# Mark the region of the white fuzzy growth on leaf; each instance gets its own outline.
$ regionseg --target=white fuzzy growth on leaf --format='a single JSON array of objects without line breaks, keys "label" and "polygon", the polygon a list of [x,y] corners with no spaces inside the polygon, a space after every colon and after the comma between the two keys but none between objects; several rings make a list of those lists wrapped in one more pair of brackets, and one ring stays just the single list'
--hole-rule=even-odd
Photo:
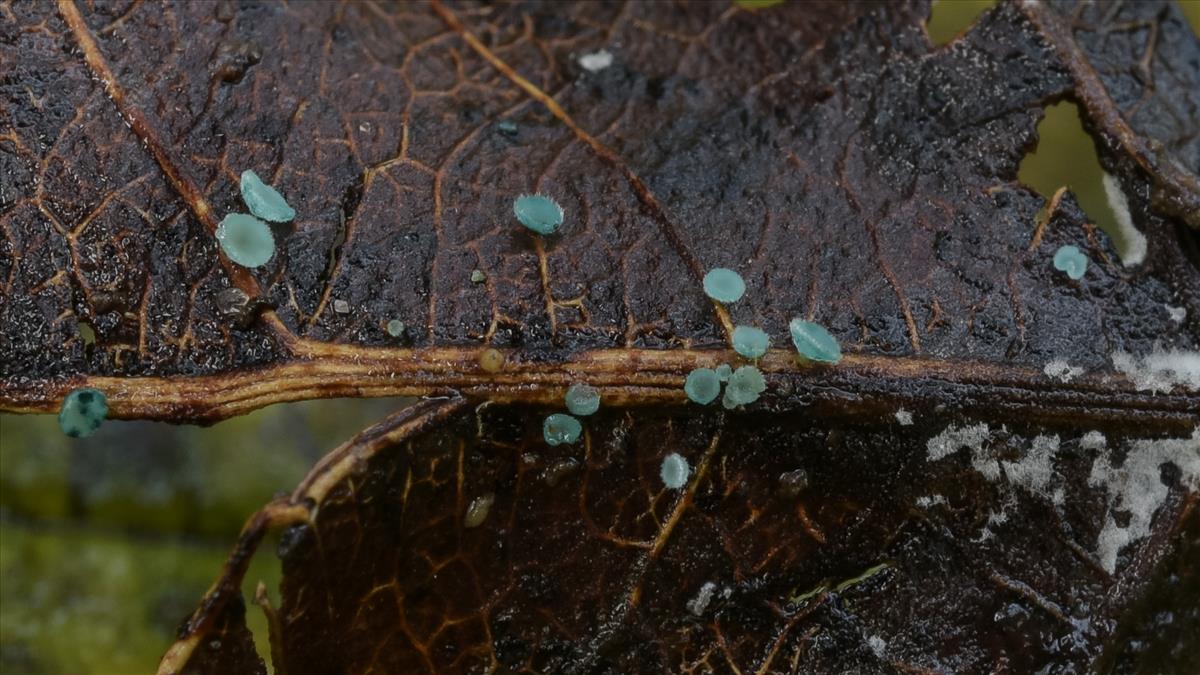
[{"label": "white fuzzy growth on leaf", "polygon": [[1166,351],[1155,349],[1152,353],[1139,358],[1122,351],[1114,352],[1112,356],[1114,367],[1131,380],[1138,390],[1165,393],[1170,392],[1178,385],[1186,389],[1200,390],[1200,352],[1196,352],[1174,349]]},{"label": "white fuzzy growth on leaf", "polygon": [[[1180,482],[1190,490],[1200,489],[1200,427],[1197,427],[1190,438],[1136,441],[1120,467],[1114,467],[1110,457],[1101,455],[1094,461],[1088,481],[1090,486],[1104,486],[1110,494],[1109,509],[1105,523],[1097,539],[1097,556],[1102,567],[1110,573],[1115,573],[1118,554],[1127,545],[1149,535],[1154,514],[1167,498],[1170,489],[1162,481],[1161,470],[1162,464],[1173,463],[1180,471]],[[1129,512],[1128,523],[1124,526],[1119,525],[1114,515],[1117,510]]]},{"label": "white fuzzy growth on leaf", "polygon": [[1081,368],[1071,366],[1064,360],[1060,359],[1056,359],[1049,362],[1044,368],[1044,373],[1048,376],[1059,380],[1065,383],[1069,382],[1076,377],[1083,374],[1084,370]]},{"label": "white fuzzy growth on leaf", "polygon": [[1144,261],[1147,251],[1147,239],[1134,225],[1126,197],[1118,181],[1108,173],[1103,173],[1102,182],[1110,208],[1113,213],[1120,232],[1121,246],[1118,252],[1124,266],[1133,267]]},{"label": "white fuzzy growth on leaf", "polygon": [[608,51],[604,49],[582,55],[577,59],[581,67],[590,72],[597,72],[610,66],[613,61],[613,55]]}]

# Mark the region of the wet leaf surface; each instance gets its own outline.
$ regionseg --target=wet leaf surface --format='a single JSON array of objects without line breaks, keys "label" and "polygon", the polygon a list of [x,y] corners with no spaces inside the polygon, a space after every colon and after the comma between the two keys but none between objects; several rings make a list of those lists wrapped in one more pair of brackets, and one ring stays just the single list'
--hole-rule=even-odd
[{"label": "wet leaf surface", "polygon": [[[956,669],[1082,667],[1116,650],[1110,643],[1171,547],[1194,502],[1190,455],[1171,455],[1146,492],[1170,485],[1142,535],[1111,565],[1100,547],[1120,486],[1092,484],[1094,468],[1135,456],[1138,440],[1169,438],[1194,453],[1200,395],[1187,381],[1151,388],[1124,356],[1200,349],[1200,247],[1197,243],[1200,45],[1171,3],[1001,3],[958,39],[935,49],[924,31],[927,3],[798,3],[754,11],[718,4],[290,4],[86,2],[0,3],[0,87],[7,115],[0,119],[0,405],[11,412],[53,411],[72,387],[101,387],[116,417],[209,422],[279,401],[327,396],[448,395],[368,431],[319,465],[304,485],[253,517],[221,580],[183,629],[163,668],[228,669],[252,661],[237,599],[246,559],[270,526],[289,529],[278,645],[288,672],[326,672],[337,658],[358,669],[660,670]],[[1075,99],[1148,247],[1144,262],[1128,267],[1067,191],[1048,203],[1015,179],[1045,105]],[[760,325],[781,346],[793,316],[827,325],[847,356],[839,366],[800,367],[786,348],[763,358],[769,392],[747,412],[727,416],[681,407],[686,372],[736,360],[726,346],[733,324]],[[212,235],[223,214],[242,210],[236,178],[249,168],[280,189],[299,215],[275,230],[276,256],[252,272],[223,259]],[[588,423],[589,451],[550,453],[536,437],[541,417],[576,380],[597,386],[607,407]],[[513,220],[512,199],[538,190],[557,199],[567,215],[558,235],[537,239]],[[987,423],[982,460],[964,450],[930,463],[928,442],[949,429]],[[699,278],[719,265],[745,277],[747,297],[726,309],[704,297]],[[698,472],[685,498],[656,489],[657,463],[668,450],[686,455]],[[1067,281],[1049,259],[1069,243],[1093,261],[1083,281]],[[490,493],[492,514],[474,529],[460,527],[467,505]],[[806,471],[808,488],[780,487],[780,474]],[[1060,379],[1043,370],[1060,359],[1083,373]],[[689,608],[706,581],[715,585],[703,612]],[[1048,480],[1041,458],[1050,437],[1059,438]],[[579,59],[603,48],[614,58],[601,69]],[[1079,445],[1092,429],[1110,439],[1105,450]],[[891,423],[900,407],[917,415],[911,428]],[[228,651],[198,648],[219,633]]]},{"label": "wet leaf surface", "polygon": [[[1174,645],[1185,645],[1200,627],[1185,598],[1194,593],[1194,543],[1171,556],[1180,524],[1197,520],[1195,492],[1200,436],[1149,443],[1120,431],[1098,438],[1072,429],[1016,424],[986,432],[974,453],[963,447],[939,457],[926,429],[960,433],[970,420],[916,410],[917,424],[833,416],[697,413],[687,409],[604,411],[587,419],[585,440],[578,446],[549,447],[540,439],[543,410],[491,405],[473,409],[460,399],[428,403],[395,416],[330,455],[289,499],[273,503],[252,522],[217,589],[238,588],[240,559],[267,525],[286,529],[279,550],[284,573],[280,627],[281,672],[903,672],[1078,671],[1097,660],[1121,671],[1133,667],[1149,644],[1176,653],[1153,663],[1183,668],[1190,657],[1178,647],[1148,639],[1146,623],[1174,624]],[[1111,569],[1100,553],[1110,523],[1127,515],[1116,500],[1127,484],[1094,479],[1119,457],[1141,487],[1164,480],[1152,507],[1156,526],[1120,549]],[[666,489],[658,473],[669,453],[682,453],[694,470],[684,490]],[[192,619],[193,630],[222,609],[220,589]],[[1140,478],[1131,457],[1149,447],[1158,453]],[[1155,592],[1142,599],[1146,581],[1164,564]],[[485,516],[473,512],[480,497],[491,497]],[[1140,641],[1113,640],[1133,633]]]}]

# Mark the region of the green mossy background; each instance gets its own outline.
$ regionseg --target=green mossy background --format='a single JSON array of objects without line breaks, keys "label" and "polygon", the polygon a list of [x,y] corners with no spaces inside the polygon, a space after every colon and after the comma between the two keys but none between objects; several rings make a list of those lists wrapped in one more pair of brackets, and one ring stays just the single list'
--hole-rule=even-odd
[{"label": "green mossy background", "polygon": [[[72,440],[59,433],[54,417],[0,416],[0,674],[13,675],[28,673],[116,674],[152,672],[178,627],[216,576],[245,519],[277,493],[290,491],[323,453],[404,404],[398,400],[351,401],[343,400],[279,405],[207,428],[138,422],[111,422],[89,439]],[[1020,179],[1048,197],[1061,184],[1069,184],[1087,213],[1107,231],[1110,222],[1091,139],[1082,131],[1074,105],[1063,103],[1050,109],[1040,128],[1043,145],[1022,164]],[[938,0],[928,31],[939,45],[952,39],[994,2],[990,0]],[[261,579],[278,602],[279,569],[269,541],[247,575],[247,598]],[[267,634],[262,612],[250,605],[247,620],[260,640]],[[1200,0],[1181,2],[1194,29],[1200,30]]]}]

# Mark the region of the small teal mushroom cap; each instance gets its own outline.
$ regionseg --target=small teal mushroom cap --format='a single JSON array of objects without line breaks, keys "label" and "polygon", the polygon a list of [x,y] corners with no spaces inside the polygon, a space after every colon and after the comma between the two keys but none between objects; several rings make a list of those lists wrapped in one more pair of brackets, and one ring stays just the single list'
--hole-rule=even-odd
[{"label": "small teal mushroom cap", "polygon": [[768,350],[770,341],[769,336],[763,330],[753,327],[741,325],[734,328],[732,335],[732,344],[735,351],[743,357],[754,359],[762,357]]},{"label": "small teal mushroom cap", "polygon": [[555,232],[563,222],[563,210],[553,199],[539,194],[532,195],[521,195],[514,202],[514,213],[518,220],[527,228],[541,235],[549,235]]},{"label": "small teal mushroom cap", "polygon": [[62,432],[66,435],[73,438],[81,438],[89,436],[96,431],[107,417],[109,410],[105,394],[96,388],[76,388],[65,397],[59,413],[59,425]]},{"label": "small teal mushroom cap", "polygon": [[565,397],[565,402],[568,409],[573,415],[586,416],[596,413],[600,406],[600,394],[597,389],[589,385],[581,383],[575,383],[568,388]]},{"label": "small teal mushroom cap", "polygon": [[745,291],[745,284],[741,276],[735,271],[725,268],[714,268],[707,273],[703,280],[703,287],[706,294],[712,299],[722,303],[733,303],[740,299]]},{"label": "small teal mushroom cap", "polygon": [[670,489],[677,489],[682,488],[686,484],[691,472],[690,465],[684,457],[677,453],[671,453],[664,458],[660,469],[660,476],[665,486]]},{"label": "small teal mushroom cap", "polygon": [[732,373],[726,386],[722,404],[727,410],[752,403],[766,390],[765,378],[757,367],[750,365],[740,367]]},{"label": "small teal mushroom cap", "polygon": [[548,445],[555,446],[563,444],[573,444],[578,440],[582,432],[582,424],[574,417],[568,414],[556,413],[546,417],[543,424],[544,439]]},{"label": "small teal mushroom cap", "polygon": [[277,190],[263,182],[253,170],[246,170],[241,174],[240,183],[240,189],[243,200],[253,215],[270,222],[289,222],[295,218],[295,212]]},{"label": "small teal mushroom cap", "polygon": [[393,337],[399,337],[404,333],[406,326],[400,319],[391,319],[385,324],[385,329],[388,334]]},{"label": "small teal mushroom cap", "polygon": [[789,328],[793,342],[801,357],[807,360],[833,364],[838,363],[842,356],[838,342],[822,325],[796,318],[790,322]]},{"label": "small teal mushroom cap", "polygon": [[722,362],[715,370],[719,380],[723,383],[728,381],[732,373],[732,369],[730,365]]},{"label": "small teal mushroom cap", "polygon": [[691,401],[702,405],[706,405],[716,399],[720,392],[721,382],[717,372],[708,368],[697,368],[690,372],[685,380],[684,389],[686,394]]},{"label": "small teal mushroom cap", "polygon": [[1065,273],[1073,280],[1080,280],[1085,274],[1089,264],[1089,259],[1074,245],[1064,245],[1055,252],[1053,259],[1054,268]]},{"label": "small teal mushroom cap", "polygon": [[227,215],[218,225],[216,237],[223,252],[234,263],[249,268],[257,268],[267,263],[275,252],[275,241],[268,225],[256,217],[246,214],[235,213]]}]

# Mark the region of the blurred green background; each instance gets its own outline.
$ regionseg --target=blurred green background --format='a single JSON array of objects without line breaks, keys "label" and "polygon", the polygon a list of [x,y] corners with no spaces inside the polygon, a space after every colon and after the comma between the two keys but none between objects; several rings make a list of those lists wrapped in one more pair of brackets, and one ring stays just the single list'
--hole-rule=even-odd
[{"label": "blurred green background", "polygon": [[[151,673],[178,627],[216,576],[245,519],[279,492],[290,492],[320,455],[406,403],[402,400],[336,400],[279,405],[207,428],[139,422],[110,422],[91,438],[73,441],[59,433],[55,417],[0,416],[0,674],[13,675],[28,673]],[[1041,126],[1042,146],[1022,163],[1020,179],[1048,197],[1062,184],[1070,184],[1088,215],[1108,231],[1111,219],[1100,183],[1100,170],[1090,138],[1081,129],[1074,105],[1052,106]],[[939,0],[929,25],[930,38],[942,45],[964,30],[993,0]],[[279,569],[268,541],[245,579],[248,599],[258,581],[264,579],[276,604]],[[246,616],[259,639],[267,635],[262,613],[251,605]],[[1182,2],[1194,28],[1200,25],[1200,0]]]}]

